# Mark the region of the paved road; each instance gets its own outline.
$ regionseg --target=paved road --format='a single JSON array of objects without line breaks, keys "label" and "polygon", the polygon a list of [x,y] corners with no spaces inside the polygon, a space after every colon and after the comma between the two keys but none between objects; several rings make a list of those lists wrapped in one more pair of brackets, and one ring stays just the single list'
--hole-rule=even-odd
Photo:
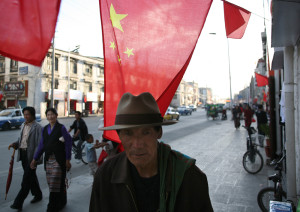
[{"label": "paved road", "polygon": [[[256,197],[259,190],[263,187],[267,185],[267,175],[273,172],[271,168],[264,166],[261,172],[255,175],[251,175],[245,172],[242,166],[242,156],[246,149],[245,139],[246,137],[246,131],[242,129],[238,130],[234,129],[232,121],[228,120],[224,121],[218,120],[207,120],[203,110],[199,110],[191,116],[181,116],[178,124],[167,126],[163,128],[164,133],[162,140],[170,144],[173,148],[182,152],[196,159],[197,166],[206,173],[208,180],[211,199],[215,211],[234,212],[255,212],[260,211],[256,202]],[[88,210],[92,179],[88,174],[87,166],[73,163],[72,178],[72,183],[68,192],[68,203],[66,207],[63,211],[68,212],[82,212]],[[47,198],[48,192],[46,184],[41,181],[46,177],[44,172],[40,166],[38,173],[42,186],[45,197],[43,201],[34,205],[28,204],[31,197],[25,201],[23,211],[45,211],[48,200]],[[101,134],[97,131],[97,127],[100,117],[90,117],[85,119],[91,132],[96,136]],[[7,165],[1,163],[0,170],[1,179],[6,179],[7,170]],[[0,195],[0,211],[8,211],[9,202],[4,202]],[[7,132],[0,132],[0,136],[5,135],[6,140],[19,132],[19,130]],[[1,161],[7,160],[8,155],[6,148],[0,147]],[[14,174],[13,186],[15,191],[19,186],[20,179]],[[72,120],[62,118],[61,122],[69,126]],[[1,189],[4,193],[4,180],[1,180]],[[14,198],[15,192],[9,194],[10,201]],[[2,141],[1,145],[6,142],[8,145],[9,141]],[[19,171],[14,172],[20,174],[23,172]],[[261,149],[262,154],[265,155],[263,149]]]}]

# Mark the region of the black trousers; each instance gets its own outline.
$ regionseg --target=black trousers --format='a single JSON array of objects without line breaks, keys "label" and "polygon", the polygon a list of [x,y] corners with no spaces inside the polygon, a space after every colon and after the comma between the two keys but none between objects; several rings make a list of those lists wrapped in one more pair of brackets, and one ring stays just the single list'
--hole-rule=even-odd
[{"label": "black trousers", "polygon": [[36,169],[31,169],[30,167],[30,163],[28,160],[27,155],[27,151],[21,150],[20,151],[21,155],[20,156],[21,162],[22,160],[22,165],[24,172],[21,185],[21,188],[17,196],[14,201],[14,205],[17,206],[22,206],[24,201],[28,195],[29,193],[30,190],[32,194],[32,195],[36,197],[42,197],[42,193],[39,184],[38,179],[36,175]]}]

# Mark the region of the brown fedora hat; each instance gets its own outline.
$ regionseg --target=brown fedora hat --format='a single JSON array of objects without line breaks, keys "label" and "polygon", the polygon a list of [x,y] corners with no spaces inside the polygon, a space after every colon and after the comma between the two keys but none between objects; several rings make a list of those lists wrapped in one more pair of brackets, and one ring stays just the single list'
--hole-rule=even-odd
[{"label": "brown fedora hat", "polygon": [[113,130],[133,128],[145,126],[154,126],[169,125],[177,123],[177,121],[163,121],[163,117],[162,117],[158,106],[153,96],[149,92],[144,92],[137,96],[135,96],[130,93],[125,93],[121,98],[117,109],[115,121],[115,125],[101,128],[98,130]]}]

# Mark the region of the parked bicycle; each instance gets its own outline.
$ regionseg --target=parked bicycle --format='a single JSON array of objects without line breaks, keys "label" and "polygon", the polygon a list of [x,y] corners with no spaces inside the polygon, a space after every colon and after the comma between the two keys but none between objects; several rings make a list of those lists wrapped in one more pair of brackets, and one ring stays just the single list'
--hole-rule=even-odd
[{"label": "parked bicycle", "polygon": [[258,144],[255,143],[256,136],[252,136],[257,132],[253,127],[247,127],[243,126],[247,131],[248,132],[247,143],[247,150],[244,154],[243,157],[243,161],[242,161],[244,169],[249,173],[251,174],[255,174],[262,170],[264,161],[263,163],[263,158],[258,149],[257,148]]},{"label": "parked bicycle", "polygon": [[[85,165],[88,164],[86,156],[85,145],[85,141],[81,146],[82,152],[82,156],[81,160]],[[75,142],[73,139],[72,148],[72,154],[76,155],[77,151],[77,145],[76,147]]]},{"label": "parked bicycle", "polygon": [[[293,203],[287,200],[286,199],[286,193],[283,189],[282,184],[282,166],[285,155],[283,155],[283,157],[276,163],[275,170],[278,172],[268,177],[269,180],[273,181],[274,185],[273,187],[267,187],[260,190],[257,196],[257,201],[260,208],[263,212],[265,212],[269,211],[270,203],[270,201],[278,201],[282,202],[283,201]],[[294,207],[293,205],[292,203],[292,207]]]}]

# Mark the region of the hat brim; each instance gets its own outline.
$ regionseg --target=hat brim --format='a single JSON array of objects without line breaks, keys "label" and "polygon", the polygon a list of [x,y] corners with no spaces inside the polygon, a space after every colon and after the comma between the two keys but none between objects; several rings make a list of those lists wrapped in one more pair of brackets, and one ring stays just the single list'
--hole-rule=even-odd
[{"label": "hat brim", "polygon": [[97,129],[101,131],[110,130],[115,130],[128,129],[141,127],[158,126],[165,126],[175,124],[179,122],[176,121],[165,121],[161,123],[142,124],[136,125],[116,125],[105,127],[104,127]]}]

